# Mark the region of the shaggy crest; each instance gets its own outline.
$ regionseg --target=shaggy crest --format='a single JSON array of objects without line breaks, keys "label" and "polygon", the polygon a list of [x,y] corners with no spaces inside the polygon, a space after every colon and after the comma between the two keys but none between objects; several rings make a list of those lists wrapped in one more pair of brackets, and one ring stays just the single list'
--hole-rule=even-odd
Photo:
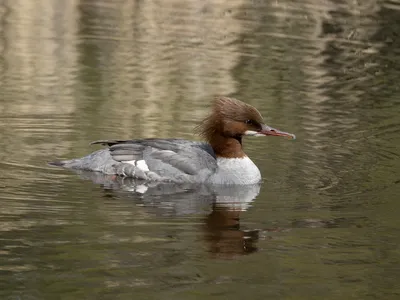
[{"label": "shaggy crest", "polygon": [[212,109],[212,113],[202,121],[200,125],[195,128],[195,130],[200,136],[209,141],[216,133],[222,134],[224,129],[224,123],[231,121],[242,122],[246,122],[246,120],[252,120],[259,123],[263,123],[263,119],[261,115],[257,109],[250,105],[238,100],[234,98],[225,97],[221,96],[217,96],[214,101]]}]

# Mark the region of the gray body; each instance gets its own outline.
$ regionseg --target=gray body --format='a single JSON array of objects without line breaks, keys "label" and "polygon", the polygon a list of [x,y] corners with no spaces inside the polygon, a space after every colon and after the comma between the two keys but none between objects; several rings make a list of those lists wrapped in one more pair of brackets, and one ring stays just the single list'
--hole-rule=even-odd
[{"label": "gray body", "polygon": [[129,177],[149,181],[187,183],[236,184],[254,184],[260,182],[261,178],[260,172],[253,162],[246,156],[242,158],[217,158],[210,144],[203,142],[198,142],[179,139],[143,139],[137,140],[116,141],[112,140],[98,141],[91,143],[107,145],[109,147],[94,152],[81,158],[50,163],[54,165],[72,169],[100,172],[106,174],[114,174],[125,177]]}]

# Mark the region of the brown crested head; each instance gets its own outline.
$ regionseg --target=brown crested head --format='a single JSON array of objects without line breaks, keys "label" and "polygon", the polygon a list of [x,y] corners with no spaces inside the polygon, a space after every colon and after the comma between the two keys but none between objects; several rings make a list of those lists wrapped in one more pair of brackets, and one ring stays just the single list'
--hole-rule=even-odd
[{"label": "brown crested head", "polygon": [[212,140],[215,135],[220,135],[226,137],[239,138],[249,132],[257,132],[262,130],[263,118],[257,109],[250,105],[233,98],[219,96],[216,97],[212,107],[212,113],[206,118],[203,121],[196,129],[199,134],[208,141]]},{"label": "brown crested head", "polygon": [[283,136],[291,139],[295,139],[295,135],[269,127],[265,124],[261,115],[257,109],[250,105],[233,98],[218,96],[214,101],[211,114],[196,128],[197,133],[210,143],[214,150],[217,156],[231,158],[245,156],[242,147],[242,135],[257,136]]}]

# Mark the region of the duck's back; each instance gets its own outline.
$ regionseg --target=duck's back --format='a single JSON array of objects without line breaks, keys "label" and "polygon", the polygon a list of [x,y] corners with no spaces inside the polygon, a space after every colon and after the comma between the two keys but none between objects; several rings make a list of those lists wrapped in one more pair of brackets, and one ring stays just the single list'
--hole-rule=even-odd
[{"label": "duck's back", "polygon": [[113,174],[147,180],[156,181],[191,182],[206,182],[209,177],[217,171],[217,163],[214,151],[208,143],[191,141],[179,139],[141,139],[137,140],[102,140],[91,143],[107,145],[108,148],[99,150],[79,159],[75,159],[55,162],[51,164],[74,169],[95,171],[109,174]]}]

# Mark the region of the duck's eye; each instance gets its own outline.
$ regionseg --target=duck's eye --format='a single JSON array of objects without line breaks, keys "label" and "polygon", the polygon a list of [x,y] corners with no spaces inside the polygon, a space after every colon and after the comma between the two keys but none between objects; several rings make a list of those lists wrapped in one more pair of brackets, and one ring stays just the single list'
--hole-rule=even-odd
[{"label": "duck's eye", "polygon": [[249,125],[254,125],[255,123],[253,120],[249,119],[244,122]]}]

